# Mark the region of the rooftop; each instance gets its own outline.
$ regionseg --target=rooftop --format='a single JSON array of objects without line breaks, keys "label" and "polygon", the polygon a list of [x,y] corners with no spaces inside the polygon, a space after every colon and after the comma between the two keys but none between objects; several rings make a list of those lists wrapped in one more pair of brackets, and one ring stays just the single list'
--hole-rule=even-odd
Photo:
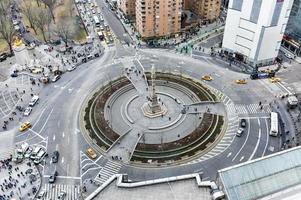
[{"label": "rooftop", "polygon": [[[245,200],[258,199],[287,189],[301,184],[301,147],[297,147],[268,156],[250,161],[231,167],[219,170],[219,176],[223,184],[226,195],[231,200]],[[295,192],[286,192],[286,199],[293,199],[296,197],[291,196],[291,198],[287,195],[291,194],[295,196],[297,192],[300,193],[300,189],[296,188]],[[270,200],[275,198],[266,198]]]},{"label": "rooftop", "polygon": [[167,200],[182,199],[189,200],[193,200],[197,197],[203,200],[211,200],[210,191],[210,187],[199,187],[194,179],[178,181],[145,186],[132,188],[122,188],[117,186],[115,181],[112,183],[98,195],[97,195],[95,199],[118,200],[123,200],[127,199],[134,200],[160,200],[162,199]]}]

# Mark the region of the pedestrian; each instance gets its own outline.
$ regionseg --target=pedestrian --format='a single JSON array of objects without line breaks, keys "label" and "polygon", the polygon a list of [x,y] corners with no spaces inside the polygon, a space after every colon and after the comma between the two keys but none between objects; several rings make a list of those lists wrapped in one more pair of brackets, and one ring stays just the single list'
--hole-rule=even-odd
[{"label": "pedestrian", "polygon": [[5,84],[6,87],[8,87],[8,84]]}]

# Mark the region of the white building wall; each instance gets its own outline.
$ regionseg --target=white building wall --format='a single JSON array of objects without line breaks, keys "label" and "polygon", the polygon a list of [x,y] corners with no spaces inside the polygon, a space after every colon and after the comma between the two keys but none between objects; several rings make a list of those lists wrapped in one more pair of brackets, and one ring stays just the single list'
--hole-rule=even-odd
[{"label": "white building wall", "polygon": [[[250,21],[254,0],[240,0],[243,2],[241,10],[232,9],[234,4],[234,0],[230,0],[225,29],[223,44],[223,48],[234,53],[239,53],[245,55],[248,62],[254,65],[271,61],[276,57],[277,57],[280,44],[288,18],[293,1],[294,0],[283,0],[283,2],[276,2],[282,0],[262,0],[257,22]],[[282,4],[282,6],[278,22],[276,26],[271,26],[272,21],[276,4]]]}]

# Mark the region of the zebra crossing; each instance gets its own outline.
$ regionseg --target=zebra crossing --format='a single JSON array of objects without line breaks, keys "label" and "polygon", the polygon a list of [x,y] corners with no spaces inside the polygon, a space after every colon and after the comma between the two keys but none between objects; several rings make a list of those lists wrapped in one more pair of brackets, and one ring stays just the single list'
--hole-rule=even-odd
[{"label": "zebra crossing", "polygon": [[77,200],[81,199],[80,194],[80,185],[74,185],[56,184],[45,184],[45,186],[44,188],[46,192],[46,199],[49,200],[57,200],[60,193],[62,192],[66,192],[66,195],[65,200]]},{"label": "zebra crossing", "polygon": [[235,138],[235,135],[239,125],[239,120],[238,116],[236,112],[231,112],[231,108],[234,104],[232,100],[226,95],[220,91],[214,88],[211,88],[211,91],[219,98],[220,102],[222,102],[225,104],[227,112],[228,126],[226,130],[225,134],[221,140],[214,148],[204,155],[199,158],[192,161],[187,164],[190,164],[197,163],[211,158],[216,156],[220,154],[226,150],[231,144]]},{"label": "zebra crossing", "polygon": [[120,169],[122,166],[122,164],[118,163],[108,160],[108,161],[105,165],[99,172],[95,178],[94,180],[101,184],[102,184],[107,181],[110,177],[118,173]]},{"label": "zebra crossing", "polygon": [[[269,105],[268,104],[264,104],[259,107],[259,104],[251,104],[247,105],[239,104],[233,105],[235,104],[231,104],[230,106],[229,104],[229,111],[232,112],[236,112],[238,114],[257,114],[261,113],[265,114],[266,113],[270,113],[271,111],[271,109]],[[262,106],[262,110],[261,107],[261,106]]]}]

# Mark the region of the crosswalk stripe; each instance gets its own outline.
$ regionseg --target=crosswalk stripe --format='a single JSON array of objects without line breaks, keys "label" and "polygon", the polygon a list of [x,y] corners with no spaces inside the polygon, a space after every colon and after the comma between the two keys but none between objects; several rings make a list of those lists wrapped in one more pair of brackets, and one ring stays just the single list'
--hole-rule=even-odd
[{"label": "crosswalk stripe", "polygon": [[63,191],[66,192],[66,200],[74,200],[78,199],[79,193],[79,185],[74,185],[56,184],[45,184],[45,187],[44,187],[47,193],[46,196],[47,199],[51,199],[53,200],[57,199],[58,195]]}]

